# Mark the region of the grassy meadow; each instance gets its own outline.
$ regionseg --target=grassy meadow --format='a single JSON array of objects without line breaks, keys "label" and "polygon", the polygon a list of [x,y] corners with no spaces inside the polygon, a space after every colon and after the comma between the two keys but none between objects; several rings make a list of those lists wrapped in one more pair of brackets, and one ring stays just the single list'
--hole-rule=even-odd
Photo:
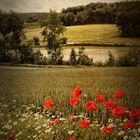
[{"label": "grassy meadow", "polygon": [[[115,24],[93,24],[91,25],[86,25],[72,26],[66,27],[67,30],[65,31],[64,36],[66,36],[68,39],[68,43],[86,43],[103,44],[118,44],[135,45],[140,45],[140,38],[126,38],[120,37],[120,35],[117,28]],[[41,41],[43,40],[43,35],[42,37],[41,33],[43,29],[38,25],[28,25],[26,26],[25,27],[25,32],[28,40],[33,38],[33,36],[38,36],[40,40]],[[41,45],[45,45],[43,44],[45,43],[41,42]]]},{"label": "grassy meadow", "polygon": [[[106,136],[101,132],[101,127],[103,127],[102,121],[107,125],[108,123],[105,116],[106,113],[108,119],[112,118],[108,116],[110,112],[104,112],[104,108],[102,113],[98,113],[90,114],[88,112],[85,108],[85,103],[88,101],[92,101],[97,102],[96,99],[98,95],[105,95],[107,98],[107,100],[114,100],[112,95],[115,91],[119,90],[123,90],[125,93],[125,98],[115,102],[119,105],[123,105],[130,109],[135,108],[139,108],[140,90],[140,67],[128,68],[85,68],[75,68],[71,67],[67,68],[34,68],[12,67],[4,67],[0,69],[0,122],[0,139],[5,140],[12,137],[15,137],[20,140],[25,139],[34,140],[63,140],[61,139],[69,140],[71,136],[75,136],[79,140],[92,140],[96,139],[105,140],[118,140],[120,137],[118,133],[124,129],[122,128],[116,128],[112,135]],[[74,108],[70,106],[69,102],[72,97],[73,89],[79,84],[83,91],[80,97],[81,103],[80,105]],[[83,118],[88,118],[92,119],[92,123],[91,127],[87,130],[78,126],[79,121]],[[46,99],[53,99],[54,103],[54,109],[51,111],[47,111],[47,112],[43,110],[43,104]],[[69,115],[73,113],[79,117],[78,121],[74,123],[69,122]],[[54,127],[50,127],[50,123],[57,117],[61,120],[59,125]],[[114,118],[112,123],[118,123],[122,124],[122,119],[118,119],[118,120],[114,122]],[[128,133],[123,133],[123,137]],[[103,107],[101,103],[99,106]],[[101,121],[97,120],[99,117]],[[94,126],[96,123],[97,127]]]}]

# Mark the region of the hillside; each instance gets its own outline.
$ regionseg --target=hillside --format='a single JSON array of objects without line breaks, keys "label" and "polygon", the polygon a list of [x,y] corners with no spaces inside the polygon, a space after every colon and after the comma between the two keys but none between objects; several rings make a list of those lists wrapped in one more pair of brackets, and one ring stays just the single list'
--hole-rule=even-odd
[{"label": "hillside", "polygon": [[[66,31],[64,34],[68,39],[68,43],[86,43],[101,44],[114,44],[114,45],[118,44],[135,45],[140,45],[140,38],[126,38],[120,37],[120,35],[117,28],[115,24],[92,24],[90,25],[86,25],[72,26],[68,26]],[[33,38],[33,36],[38,36],[40,39],[42,45],[44,45],[44,42],[42,42],[43,38],[43,37],[41,34],[41,33],[43,29],[40,28],[40,26],[26,26],[25,30],[26,34],[28,40]]]}]

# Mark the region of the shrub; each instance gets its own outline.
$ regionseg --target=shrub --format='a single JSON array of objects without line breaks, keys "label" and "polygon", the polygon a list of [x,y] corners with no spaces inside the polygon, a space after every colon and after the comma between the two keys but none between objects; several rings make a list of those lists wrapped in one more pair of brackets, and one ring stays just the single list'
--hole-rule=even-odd
[{"label": "shrub", "polygon": [[36,36],[34,36],[33,39],[35,45],[39,46],[40,45],[40,41],[38,37]]},{"label": "shrub", "polygon": [[72,48],[71,51],[69,60],[69,64],[72,65],[77,65],[77,57],[76,59],[77,55],[76,52],[74,48]]},{"label": "shrub", "polygon": [[59,40],[60,44],[67,44],[67,37],[61,37]]},{"label": "shrub", "polygon": [[33,53],[32,46],[30,42],[20,45],[19,51],[20,55],[20,62],[23,63],[33,63],[34,62],[34,58]]},{"label": "shrub", "polygon": [[80,65],[84,65],[88,66],[93,64],[93,59],[88,57],[88,55],[86,55],[84,51],[85,49],[86,48],[82,47],[79,49],[78,56],[78,64]]},{"label": "shrub", "polygon": [[115,59],[112,53],[110,52],[112,51],[108,51],[108,55],[107,66],[111,66],[111,67],[115,65]]},{"label": "shrub", "polygon": [[134,64],[133,60],[129,59],[130,58],[126,55],[124,56],[119,57],[116,61],[116,66],[122,67],[135,66],[135,62]]},{"label": "shrub", "polygon": [[43,57],[43,53],[42,55],[39,49],[37,52],[33,53],[33,60],[34,58],[33,62],[34,64],[38,64],[42,61]]},{"label": "shrub", "polygon": [[131,64],[132,62],[134,66],[139,65],[140,65],[140,48],[131,48],[128,52],[128,56],[131,61]]}]

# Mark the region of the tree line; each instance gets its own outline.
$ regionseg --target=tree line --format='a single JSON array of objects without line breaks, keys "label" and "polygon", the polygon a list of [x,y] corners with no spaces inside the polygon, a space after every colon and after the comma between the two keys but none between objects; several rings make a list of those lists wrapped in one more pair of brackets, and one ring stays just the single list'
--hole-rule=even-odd
[{"label": "tree line", "polygon": [[[116,24],[122,36],[126,37],[129,36],[135,37],[140,36],[140,1],[136,0],[135,1],[131,1],[112,3],[90,3],[84,6],[85,5],[73,7],[69,7],[65,9],[62,9],[62,10],[59,14],[60,21],[66,26],[78,25],[91,24]],[[40,23],[48,17],[48,13],[18,13],[19,16],[27,23],[36,22]]]},{"label": "tree line", "polygon": [[[61,22],[60,14],[59,14],[55,11],[50,10],[50,12],[47,17],[46,20],[41,21],[42,33],[43,37],[44,35],[44,40],[46,41],[46,45],[45,47],[48,51],[48,58],[44,58],[40,52],[34,52],[33,50],[33,46],[32,41],[28,41],[27,43],[23,43],[23,38],[25,38],[24,31],[24,21],[22,21],[20,17],[15,13],[14,12],[6,13],[0,11],[0,61],[4,61],[6,62],[15,60],[16,62],[25,63],[36,63],[36,62],[41,64],[48,63],[46,64],[60,65],[64,64],[63,61],[63,57],[61,45],[61,41],[60,36],[66,29],[62,21]],[[118,4],[122,5],[117,8],[120,12],[117,16],[118,21],[117,25],[122,35],[136,36],[140,36],[140,29],[139,18],[138,14],[140,13],[139,10],[140,5],[134,9],[136,10],[133,10],[135,5],[139,3],[136,2],[123,2]],[[84,53],[84,49],[80,48],[78,56],[73,56],[75,53],[73,49],[70,55],[70,62],[66,63],[69,64],[91,65],[92,63],[92,59],[91,59]],[[9,51],[10,49],[15,51],[16,55],[14,59],[10,54]],[[136,56],[137,52],[140,57],[139,52],[140,49],[135,51],[133,49],[133,55],[129,55],[132,56]],[[123,16],[126,16],[126,12],[129,8],[129,10],[131,14],[127,17],[129,18],[123,18]],[[139,62],[140,61],[136,61],[136,66]],[[73,62],[71,59],[76,58]],[[37,41],[37,37],[33,39]],[[134,59],[132,60],[139,59],[131,57]],[[102,6],[102,2],[100,6],[101,8]],[[62,10],[66,12],[64,9]],[[131,19],[134,18],[133,20]],[[127,60],[129,59],[124,59]]]},{"label": "tree line", "polygon": [[140,1],[129,1],[131,2],[127,2],[109,3],[91,3],[85,6],[71,7],[70,7],[66,9],[62,9],[62,11],[60,14],[60,18],[64,25],[67,26],[75,25],[92,24],[115,24],[117,25],[122,36],[130,36],[135,37],[140,36]]}]

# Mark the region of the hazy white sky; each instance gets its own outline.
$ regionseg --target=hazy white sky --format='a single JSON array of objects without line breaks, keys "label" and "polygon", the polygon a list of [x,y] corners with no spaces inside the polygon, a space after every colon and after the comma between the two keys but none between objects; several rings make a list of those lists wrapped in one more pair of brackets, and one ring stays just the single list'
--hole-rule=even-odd
[{"label": "hazy white sky", "polygon": [[62,8],[73,7],[71,6],[85,5],[91,2],[115,2],[124,1],[122,0],[0,0],[0,9],[5,10],[3,11],[8,11],[12,10],[18,12],[48,12],[50,9],[58,11],[58,12],[61,11]]}]

